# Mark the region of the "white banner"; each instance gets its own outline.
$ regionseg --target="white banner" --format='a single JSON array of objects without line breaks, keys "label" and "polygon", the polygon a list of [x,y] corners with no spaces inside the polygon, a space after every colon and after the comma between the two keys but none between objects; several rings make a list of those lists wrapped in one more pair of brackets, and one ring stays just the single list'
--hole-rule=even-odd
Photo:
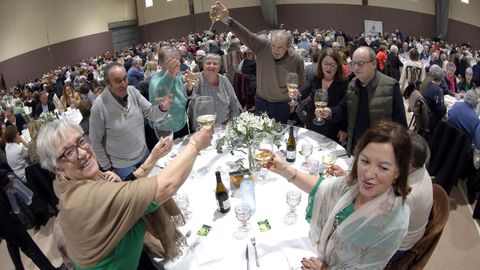
[{"label": "white banner", "polygon": [[378,33],[384,34],[383,33],[383,23],[382,21],[364,20],[364,31],[365,35],[371,34],[374,35],[378,35]]}]

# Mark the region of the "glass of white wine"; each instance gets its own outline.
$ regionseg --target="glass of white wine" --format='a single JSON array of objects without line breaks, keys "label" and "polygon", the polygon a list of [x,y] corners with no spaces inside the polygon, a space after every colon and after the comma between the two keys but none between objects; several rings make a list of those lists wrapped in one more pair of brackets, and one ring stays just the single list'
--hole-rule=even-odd
[{"label": "glass of white wine", "polygon": [[[289,72],[291,73],[287,73],[286,78],[286,85],[290,96],[294,94],[298,91],[298,77],[297,73]],[[298,103],[295,98],[291,98],[291,100],[289,103],[289,105],[297,105]]]},{"label": "glass of white wine", "polygon": [[324,165],[325,165],[326,169],[327,169],[335,164],[337,158],[335,154],[332,152],[326,152],[323,156],[322,160]]},{"label": "glass of white wine", "polygon": [[258,184],[262,184],[266,183],[266,167],[268,167],[272,159],[273,154],[274,140],[272,135],[264,132],[260,132],[253,137],[252,144],[253,155],[258,169],[254,176],[255,176],[255,182]]},{"label": "glass of white wine", "polygon": [[218,15],[214,9],[212,9],[209,14],[209,17],[211,21],[211,24],[209,28],[205,33],[206,34],[210,36],[212,36],[214,35],[212,31],[212,30],[214,23],[220,20],[220,16]]},{"label": "glass of white wine", "polygon": [[200,73],[189,72],[191,73],[185,73],[184,78],[185,82],[190,83],[188,84],[192,85],[192,94],[186,98],[190,99],[194,99],[198,96],[197,95],[195,91],[195,87],[198,83]]},{"label": "glass of white wine", "polygon": [[[315,93],[314,100],[314,102],[316,109],[322,110],[326,108],[328,103],[328,94],[327,90],[323,89],[317,89]],[[313,120],[313,122],[314,124],[320,126],[324,124],[325,122],[325,120],[321,118],[318,117]]]},{"label": "glass of white wine", "polygon": [[195,114],[197,126],[207,128],[212,128],[215,122],[216,118],[216,114],[214,102],[212,97],[210,96],[198,96],[195,100],[194,114]]}]

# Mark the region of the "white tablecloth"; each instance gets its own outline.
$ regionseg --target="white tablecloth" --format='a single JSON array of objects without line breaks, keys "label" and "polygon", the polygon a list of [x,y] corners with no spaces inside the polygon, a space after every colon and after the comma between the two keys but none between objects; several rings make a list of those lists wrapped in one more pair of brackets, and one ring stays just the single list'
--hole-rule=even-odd
[{"label": "white tablecloth", "polygon": [[[215,170],[221,170],[223,183],[229,188],[228,165],[242,157],[240,154],[231,155],[230,153],[217,154],[215,149],[202,151],[196,161],[191,174],[185,183],[178,192],[188,194],[190,204],[189,209],[192,213],[192,218],[188,220],[186,225],[180,228],[184,234],[190,229],[192,233],[188,240],[190,247],[185,250],[183,256],[175,262],[168,262],[165,267],[171,269],[246,269],[245,251],[247,242],[249,244],[251,269],[300,269],[302,257],[316,256],[315,250],[311,245],[308,236],[309,226],[304,217],[308,198],[308,194],[302,192],[301,204],[297,207],[298,219],[297,224],[291,225],[284,224],[283,219],[288,209],[286,202],[286,191],[291,190],[300,190],[295,186],[284,179],[268,171],[269,182],[261,185],[256,185],[256,211],[249,221],[251,229],[247,238],[238,241],[233,235],[240,224],[235,215],[234,208],[241,202],[240,198],[230,196],[231,210],[226,214],[219,213],[216,209],[215,190],[216,185]],[[308,142],[314,146],[314,151],[311,159],[321,160],[324,150],[320,151],[319,146],[323,148],[327,147],[328,151],[344,149],[342,147],[322,135],[304,129],[300,129],[297,136],[297,152],[303,143]],[[177,141],[170,154],[160,160],[157,164],[162,167],[172,159],[172,154],[179,153],[188,142],[186,138],[181,141]],[[260,263],[260,267],[256,268],[253,248],[250,244],[250,236],[255,236]],[[268,219],[272,229],[266,232],[260,232],[257,221]],[[203,224],[213,226],[208,236],[200,236],[196,234]],[[345,156],[337,159],[337,164],[348,170],[351,159]],[[303,157],[298,153],[294,166],[298,169],[303,161]],[[151,174],[157,174],[160,170],[157,166]]]}]

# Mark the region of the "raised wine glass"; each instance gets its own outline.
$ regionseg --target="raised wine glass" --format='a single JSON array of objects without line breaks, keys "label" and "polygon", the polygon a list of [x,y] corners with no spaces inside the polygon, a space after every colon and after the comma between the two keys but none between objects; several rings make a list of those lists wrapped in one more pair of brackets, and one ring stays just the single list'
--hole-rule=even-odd
[{"label": "raised wine glass", "polygon": [[[298,92],[298,77],[297,73],[293,73],[291,72],[286,74],[286,79],[285,79],[288,92],[290,96],[294,94],[297,90]],[[291,98],[291,100],[289,103],[289,105],[297,105],[298,103],[295,98]]]},{"label": "raised wine glass", "polygon": [[185,81],[192,85],[192,94],[186,98],[190,99],[194,99],[198,96],[194,90],[195,87],[198,83],[200,73],[197,73],[192,72],[188,73],[185,73],[184,77]]},{"label": "raised wine glass", "polygon": [[194,114],[196,118],[196,122],[197,126],[208,128],[212,128],[215,122],[216,118],[216,114],[214,102],[212,97],[210,96],[198,96],[195,100]]},{"label": "raised wine glass", "polygon": [[327,169],[335,164],[337,158],[335,154],[333,152],[329,151],[324,154],[322,159],[323,163]]},{"label": "raised wine glass", "polygon": [[289,210],[284,218],[284,220],[285,224],[290,225],[295,224],[297,220],[296,205],[297,207],[300,203],[301,199],[301,194],[299,191],[295,190],[291,190],[286,193],[286,201],[289,207]]},{"label": "raised wine glass", "polygon": [[246,237],[247,233],[250,229],[248,222],[251,216],[251,208],[249,204],[245,203],[241,203],[235,207],[235,214],[237,218],[241,223],[241,225],[234,233],[234,237],[238,239],[242,239]]},{"label": "raised wine glass", "polygon": [[[328,103],[328,94],[327,90],[323,89],[317,89],[315,93],[314,99],[314,103],[317,110],[318,109],[322,110],[326,108]],[[313,120],[313,122],[314,124],[320,126],[324,124],[325,122],[325,120],[321,118],[318,117]]]},{"label": "raised wine glass", "polygon": [[264,132],[260,132],[254,136],[251,147],[252,147],[254,158],[256,162],[258,169],[255,175],[255,182],[258,184],[262,184],[266,183],[266,169],[271,161],[273,154],[274,140],[272,135]]},{"label": "raised wine glass", "polygon": [[214,9],[212,9],[209,14],[209,17],[211,21],[211,24],[208,30],[203,32],[209,36],[214,36],[214,32],[213,34],[212,30],[214,23],[220,20],[220,16],[218,15]]}]

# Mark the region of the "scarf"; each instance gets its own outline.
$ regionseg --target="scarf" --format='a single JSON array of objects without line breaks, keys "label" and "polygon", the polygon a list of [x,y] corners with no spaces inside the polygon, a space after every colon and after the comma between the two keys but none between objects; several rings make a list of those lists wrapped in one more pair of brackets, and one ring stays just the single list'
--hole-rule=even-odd
[{"label": "scarf", "polygon": [[80,267],[85,268],[93,266],[109,255],[119,242],[135,224],[142,217],[146,224],[147,231],[145,239],[145,243],[155,255],[168,259],[173,259],[181,254],[181,247],[186,244],[185,239],[173,223],[172,218],[179,215],[180,211],[171,198],[155,211],[145,216],[144,212],[155,197],[157,186],[156,177],[151,177],[130,182],[113,183],[105,181],[98,173],[94,180],[61,181],[59,177],[54,181],[54,189],[59,201],[60,210],[59,223],[63,233],[68,256]]},{"label": "scarf", "polygon": [[316,194],[315,199],[312,220],[310,224],[310,238],[313,245],[317,247],[320,259],[326,263],[330,269],[345,269],[350,267],[357,269],[382,269],[400,246],[402,238],[407,232],[409,217],[409,208],[403,201],[401,197],[395,196],[392,188],[357,209],[335,229],[334,224],[335,216],[353,201],[359,194],[358,184],[348,186],[346,177],[341,178],[332,178],[322,181]]}]

